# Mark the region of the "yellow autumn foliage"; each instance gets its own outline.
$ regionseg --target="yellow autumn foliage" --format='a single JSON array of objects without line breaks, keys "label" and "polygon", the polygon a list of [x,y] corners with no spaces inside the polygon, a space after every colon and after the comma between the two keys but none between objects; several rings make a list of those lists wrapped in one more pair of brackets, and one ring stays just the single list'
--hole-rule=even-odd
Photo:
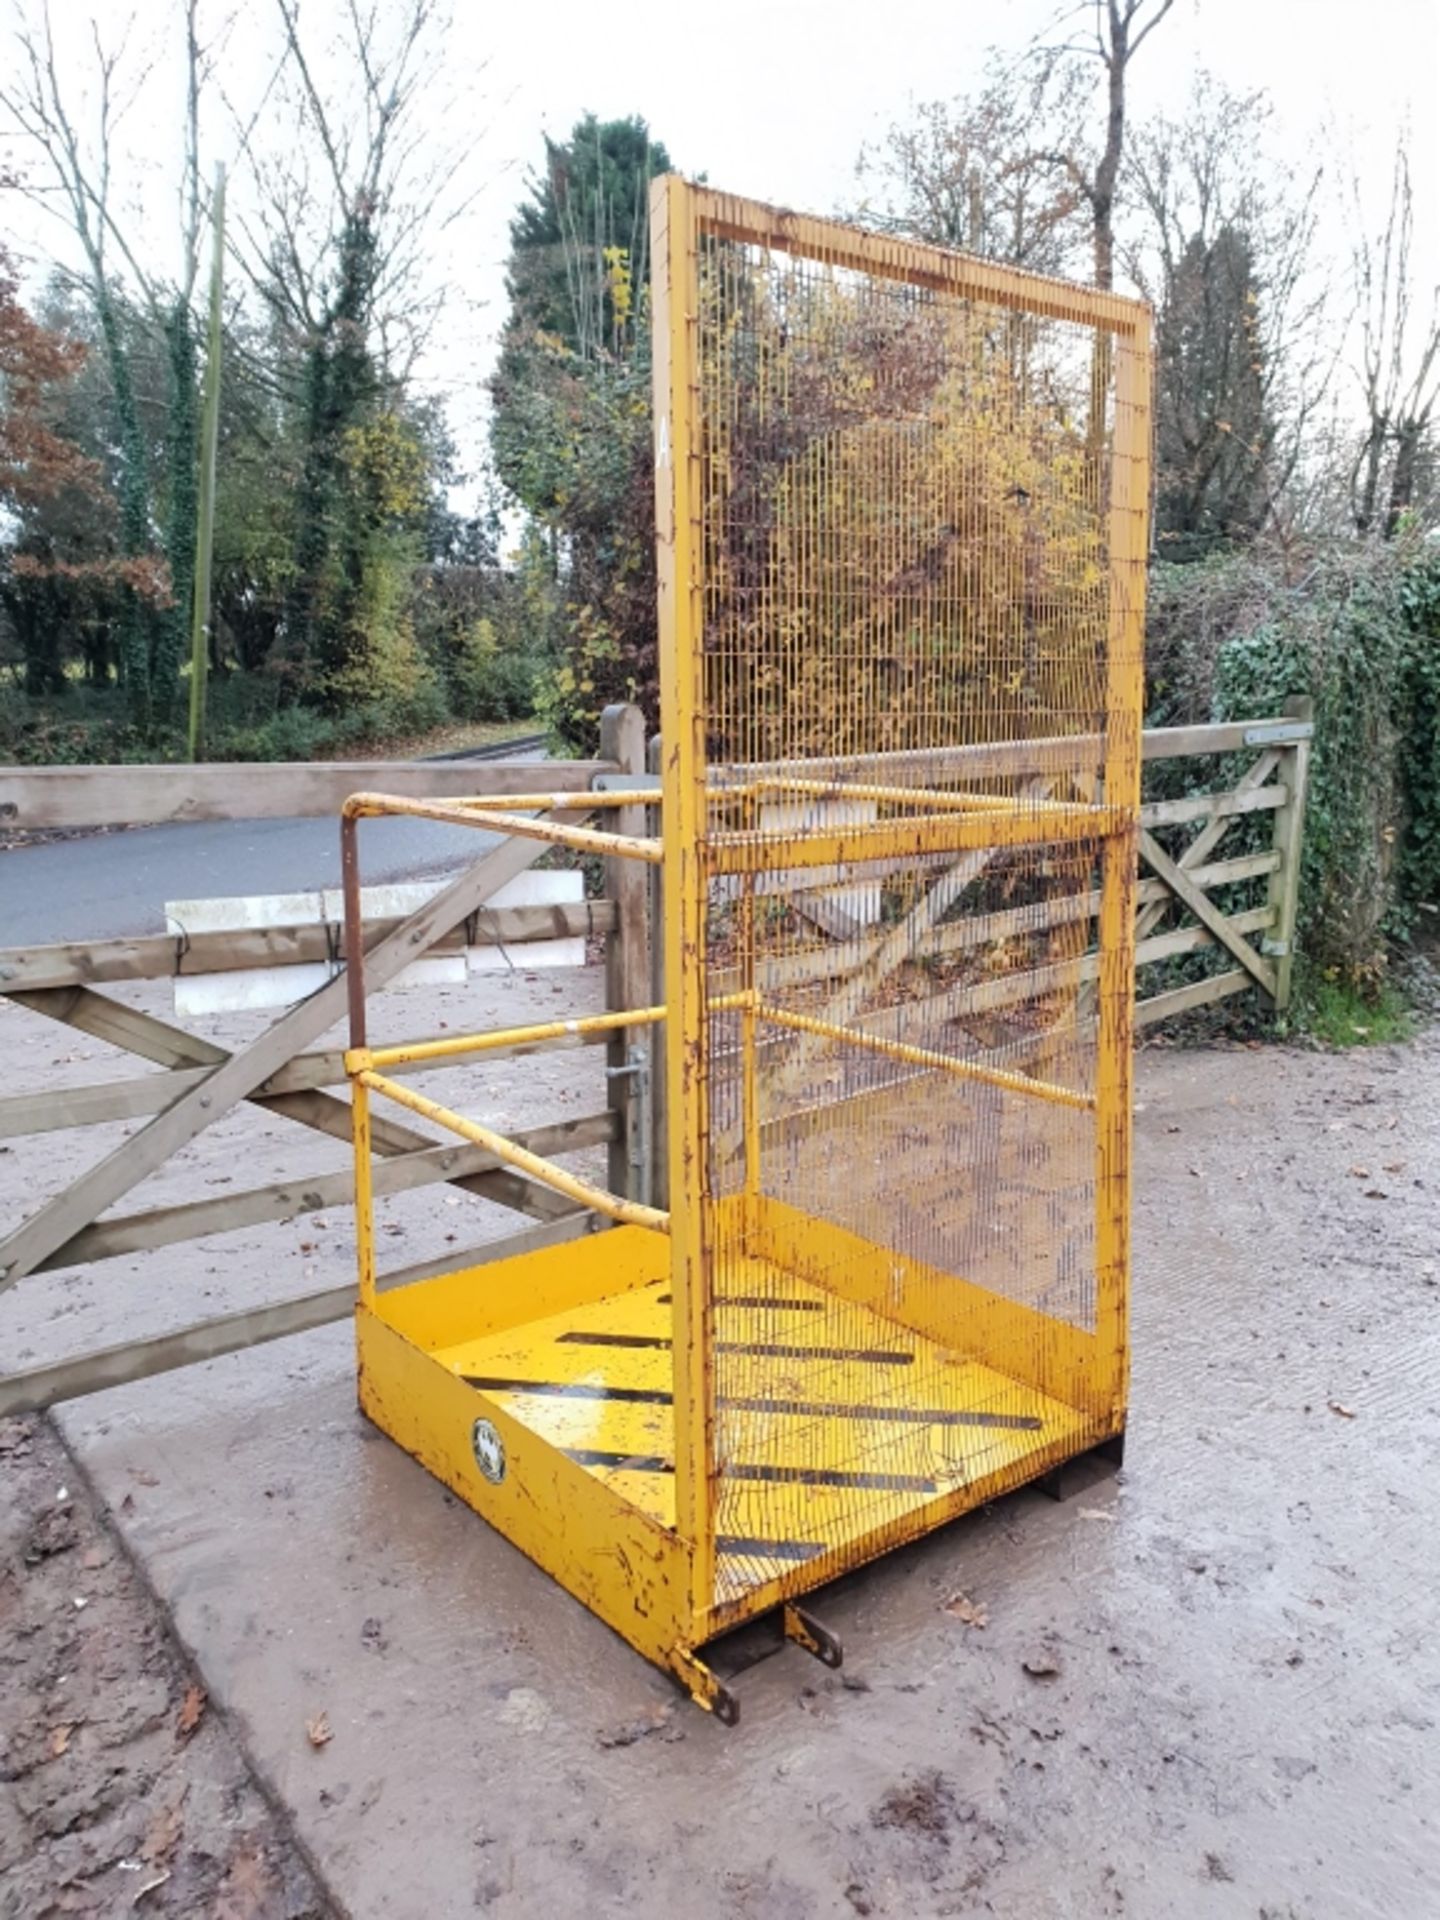
[{"label": "yellow autumn foliage", "polygon": [[741,759],[881,751],[931,743],[1093,731],[1100,722],[1108,612],[1101,460],[1087,426],[1094,341],[1084,331],[917,289],[773,259],[759,266],[717,247],[702,274],[700,357],[707,441],[702,460],[707,589],[705,645],[714,754]]}]

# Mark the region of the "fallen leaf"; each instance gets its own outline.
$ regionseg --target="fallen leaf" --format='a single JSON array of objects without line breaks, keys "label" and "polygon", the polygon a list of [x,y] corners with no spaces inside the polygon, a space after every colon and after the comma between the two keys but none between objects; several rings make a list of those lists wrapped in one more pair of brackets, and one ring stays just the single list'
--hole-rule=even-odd
[{"label": "fallen leaf", "polygon": [[1031,1656],[1022,1661],[1022,1667],[1026,1674],[1036,1679],[1050,1679],[1058,1676],[1061,1670],[1057,1661],[1049,1654],[1040,1653]]},{"label": "fallen leaf", "polygon": [[1395,1175],[1402,1173],[1408,1163],[1402,1159],[1383,1164],[1382,1171]]},{"label": "fallen leaf", "polygon": [[164,1885],[172,1877],[170,1872],[167,1868],[140,1885],[136,1890],[131,1902],[132,1907],[137,1905],[146,1895]]},{"label": "fallen leaf", "polygon": [[1327,1402],[1329,1410],[1333,1413],[1345,1419],[1355,1419],[1356,1415],[1354,1410],[1342,1403],[1334,1400]]},{"label": "fallen leaf", "polygon": [[306,1721],[305,1725],[306,1735],[312,1747],[318,1749],[329,1743],[333,1737],[326,1713],[322,1712],[313,1718]]},{"label": "fallen leaf", "polygon": [[207,1702],[207,1693],[198,1685],[192,1683],[187,1689],[177,1716],[176,1731],[181,1738],[188,1737],[198,1725],[203,1715]]},{"label": "fallen leaf", "polygon": [[1352,1164],[1348,1171],[1352,1176],[1361,1179],[1369,1179],[1372,1171],[1366,1166],[1359,1164]]},{"label": "fallen leaf", "polygon": [[214,1920],[262,1920],[262,1915],[273,1911],[273,1879],[262,1856],[248,1846],[234,1855],[218,1890],[218,1899],[214,1911]]},{"label": "fallen leaf", "polygon": [[982,1629],[988,1624],[988,1613],[984,1606],[974,1602],[962,1592],[957,1592],[944,1603],[944,1611],[959,1619],[968,1626]]},{"label": "fallen leaf", "polygon": [[67,1751],[73,1729],[71,1724],[63,1724],[52,1729],[49,1744],[51,1757],[59,1757]]},{"label": "fallen leaf", "polygon": [[185,1789],[171,1807],[161,1809],[152,1820],[140,1849],[141,1858],[155,1866],[163,1866],[173,1854],[182,1833]]},{"label": "fallen leaf", "polygon": [[1363,1197],[1378,1199],[1384,1199],[1389,1197],[1385,1191],[1378,1188],[1372,1187],[1364,1190]]}]

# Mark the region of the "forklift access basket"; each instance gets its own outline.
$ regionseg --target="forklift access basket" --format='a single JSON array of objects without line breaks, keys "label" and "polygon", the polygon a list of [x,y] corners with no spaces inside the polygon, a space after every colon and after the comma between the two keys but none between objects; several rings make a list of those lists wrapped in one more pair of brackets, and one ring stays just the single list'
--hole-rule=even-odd
[{"label": "forklift access basket", "polygon": [[[778,1607],[788,1634],[833,1661],[839,1648],[796,1602],[837,1575],[1123,1434],[1126,1411],[1131,990],[1149,437],[1149,319],[1141,304],[889,237],[779,212],[667,176],[652,190],[653,333],[663,755],[660,788],[515,796],[502,804],[354,797],[344,819],[360,1289],[360,1400],[368,1417],[701,1703],[733,1719],[735,1697],[698,1654],[728,1628]],[[359,817],[392,811],[472,824],[662,866],[665,1005],[390,1049],[367,1047],[354,834]],[[600,1189],[390,1077],[407,1065],[591,1030],[664,1024],[669,1208]],[[374,1095],[400,1102],[615,1224],[579,1240],[376,1293],[368,1115]],[[658,838],[568,824],[565,810],[659,807]]]}]

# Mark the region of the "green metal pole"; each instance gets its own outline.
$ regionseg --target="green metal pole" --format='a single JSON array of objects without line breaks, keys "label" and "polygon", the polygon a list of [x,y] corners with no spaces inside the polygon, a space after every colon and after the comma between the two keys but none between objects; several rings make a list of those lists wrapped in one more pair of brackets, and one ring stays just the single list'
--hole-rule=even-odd
[{"label": "green metal pole", "polygon": [[217,165],[213,215],[213,251],[200,459],[196,554],[194,582],[189,720],[189,760],[195,763],[204,754],[207,681],[209,657],[212,561],[221,368],[225,169],[222,163]]}]

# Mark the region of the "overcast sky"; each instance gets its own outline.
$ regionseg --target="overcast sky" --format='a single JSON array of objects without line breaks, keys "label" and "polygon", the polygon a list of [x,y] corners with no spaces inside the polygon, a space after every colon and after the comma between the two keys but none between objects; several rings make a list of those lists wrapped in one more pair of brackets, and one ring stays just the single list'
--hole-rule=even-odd
[{"label": "overcast sky", "polygon": [[[726,0],[720,7],[687,6],[670,0],[630,0],[620,9],[561,3],[496,10],[475,4],[458,16],[457,41],[488,66],[483,85],[499,187],[477,209],[475,285],[499,303],[508,213],[543,132],[562,138],[582,112],[644,114],[683,172],[704,172],[718,186],[808,211],[829,212],[854,199],[856,152],[906,113],[909,103],[962,93],[975,82],[988,45],[1020,48],[1056,20],[1061,0]],[[1398,124],[1409,121],[1417,196],[1416,232],[1432,279],[1440,270],[1440,0],[1180,0],[1135,59],[1132,110],[1181,109],[1197,68],[1208,67],[1234,90],[1268,89],[1280,115],[1279,137],[1297,158],[1325,153],[1345,164],[1321,130],[1338,132],[1383,201]],[[1331,245],[1340,253],[1344,235],[1331,226]]]},{"label": "overcast sky", "polygon": [[[435,115],[479,131],[474,206],[447,235],[444,267],[460,294],[424,368],[426,381],[448,393],[456,425],[468,439],[477,433],[483,384],[502,314],[507,222],[546,132],[560,139],[586,109],[605,117],[641,112],[684,172],[705,172],[715,185],[798,208],[828,213],[854,198],[856,152],[919,101],[962,93],[975,82],[987,45],[1019,49],[1056,19],[1061,0],[731,0],[720,6],[686,6],[673,0],[628,0],[619,9],[563,0],[495,7],[478,0],[455,0],[447,87],[434,100]],[[1235,90],[1265,87],[1275,100],[1286,150],[1348,166],[1349,147],[1382,210],[1396,128],[1409,121],[1417,198],[1417,236],[1428,280],[1440,271],[1440,0],[1179,0],[1135,60],[1132,112],[1181,108],[1196,69],[1206,66]],[[129,123],[135,158],[149,168],[153,201],[169,168],[178,99],[166,113],[166,39],[173,45],[176,0],[135,0],[136,43],[162,52],[150,92]],[[273,42],[274,0],[239,0],[224,71],[239,98]],[[51,0],[60,43],[80,56],[94,0]],[[303,12],[319,45],[336,0],[304,0]],[[40,0],[0,0],[0,18],[33,14]],[[218,114],[207,160],[226,158],[226,128]],[[14,222],[33,257],[42,233],[27,216]],[[103,0],[107,30],[123,17],[122,0]],[[1327,237],[1338,261],[1345,237],[1335,220]]]}]

